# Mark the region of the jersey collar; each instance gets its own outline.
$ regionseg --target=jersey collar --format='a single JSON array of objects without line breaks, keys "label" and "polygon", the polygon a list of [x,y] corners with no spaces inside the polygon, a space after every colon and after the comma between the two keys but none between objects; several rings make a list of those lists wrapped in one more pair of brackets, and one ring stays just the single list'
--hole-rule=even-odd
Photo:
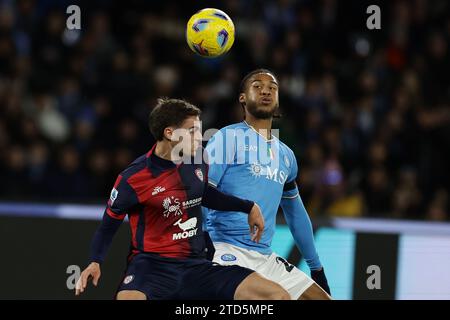
[{"label": "jersey collar", "polygon": [[275,141],[275,136],[271,135],[273,137],[270,139],[268,139],[258,132],[254,127],[250,125],[244,120],[243,119],[243,123],[256,133],[266,142],[268,143],[274,141]]},{"label": "jersey collar", "polygon": [[147,154],[146,153],[146,158],[147,168],[149,169],[153,176],[157,177],[158,176],[165,171],[173,169],[178,167],[179,165],[176,164],[171,161],[164,159],[163,159],[159,157],[154,154],[154,151],[156,147],[156,142]]}]

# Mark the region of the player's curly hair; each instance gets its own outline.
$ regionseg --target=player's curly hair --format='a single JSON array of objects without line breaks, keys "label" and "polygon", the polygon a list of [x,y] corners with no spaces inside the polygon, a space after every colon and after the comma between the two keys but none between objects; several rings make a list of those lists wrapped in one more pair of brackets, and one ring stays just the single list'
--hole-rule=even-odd
[{"label": "player's curly hair", "polygon": [[150,131],[157,141],[162,141],[164,137],[164,129],[170,126],[178,127],[182,125],[183,121],[190,116],[201,116],[201,110],[197,107],[182,99],[170,99],[165,97],[163,98],[159,98],[156,105],[150,113],[148,122]]}]

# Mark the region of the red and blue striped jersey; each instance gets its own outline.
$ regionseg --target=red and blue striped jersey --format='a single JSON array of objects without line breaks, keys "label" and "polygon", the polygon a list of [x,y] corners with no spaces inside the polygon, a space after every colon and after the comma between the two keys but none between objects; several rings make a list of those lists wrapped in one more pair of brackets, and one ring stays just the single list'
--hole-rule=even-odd
[{"label": "red and blue striped jersey", "polygon": [[106,213],[112,218],[122,220],[128,215],[132,238],[131,242],[132,254],[143,252],[154,253],[164,257],[181,258],[187,258],[204,256],[205,242],[202,227],[202,214],[201,205],[204,192],[207,187],[208,167],[207,163],[195,164],[182,163],[177,165],[170,161],[162,159],[153,154],[155,145],[148,153],[138,158],[118,176],[108,202]]}]

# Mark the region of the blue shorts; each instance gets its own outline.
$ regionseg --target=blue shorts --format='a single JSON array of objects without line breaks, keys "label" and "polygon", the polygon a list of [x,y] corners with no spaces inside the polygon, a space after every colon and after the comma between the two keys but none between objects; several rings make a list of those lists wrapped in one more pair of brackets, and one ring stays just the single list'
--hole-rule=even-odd
[{"label": "blue shorts", "polygon": [[205,259],[178,259],[161,257],[155,254],[139,253],[128,263],[126,272],[117,291],[128,290],[137,290],[142,292],[146,295],[147,299],[156,300],[233,300],[236,289],[243,280],[254,271],[240,266],[222,266]]}]

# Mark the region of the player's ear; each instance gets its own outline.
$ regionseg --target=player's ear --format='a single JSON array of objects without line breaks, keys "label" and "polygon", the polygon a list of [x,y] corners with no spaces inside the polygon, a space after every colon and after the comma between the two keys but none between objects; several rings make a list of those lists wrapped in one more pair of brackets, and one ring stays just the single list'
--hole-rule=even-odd
[{"label": "player's ear", "polygon": [[173,128],[171,127],[167,127],[165,128],[163,133],[165,138],[170,141],[172,140],[173,130]]},{"label": "player's ear", "polygon": [[240,105],[244,105],[245,107],[246,103],[245,93],[241,93],[239,96],[239,102],[242,104]]}]

